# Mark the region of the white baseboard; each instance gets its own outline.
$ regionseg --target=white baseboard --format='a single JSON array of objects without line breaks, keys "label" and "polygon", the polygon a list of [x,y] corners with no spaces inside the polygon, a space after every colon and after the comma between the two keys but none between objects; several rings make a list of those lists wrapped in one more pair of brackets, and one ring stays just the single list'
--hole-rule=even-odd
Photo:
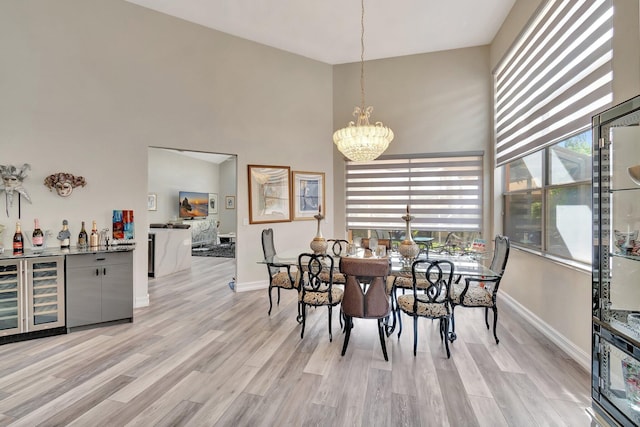
[{"label": "white baseboard", "polygon": [[135,299],[134,304],[134,308],[147,307],[150,303],[149,294],[147,293],[144,297],[140,297]]},{"label": "white baseboard", "polygon": [[551,341],[559,347],[587,371],[591,372],[591,355],[582,350],[540,318],[517,301],[504,292],[500,292],[500,300],[508,305],[521,316]]},{"label": "white baseboard", "polygon": [[268,281],[261,280],[261,281],[238,283],[235,284],[235,292],[244,292],[264,289],[268,289],[269,284]]}]

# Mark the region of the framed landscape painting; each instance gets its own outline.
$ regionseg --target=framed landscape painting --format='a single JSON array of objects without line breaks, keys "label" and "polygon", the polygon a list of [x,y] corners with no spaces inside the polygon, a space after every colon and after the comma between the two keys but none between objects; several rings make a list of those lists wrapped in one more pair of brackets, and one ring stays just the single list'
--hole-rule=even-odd
[{"label": "framed landscape painting", "polygon": [[312,172],[292,171],[293,191],[293,216],[294,220],[314,220],[314,216],[321,212],[324,216],[325,204],[325,174],[322,172]]},{"label": "framed landscape painting", "polygon": [[290,190],[290,168],[286,166],[248,165],[249,201],[249,220],[250,224],[277,222],[286,222],[291,221]]}]

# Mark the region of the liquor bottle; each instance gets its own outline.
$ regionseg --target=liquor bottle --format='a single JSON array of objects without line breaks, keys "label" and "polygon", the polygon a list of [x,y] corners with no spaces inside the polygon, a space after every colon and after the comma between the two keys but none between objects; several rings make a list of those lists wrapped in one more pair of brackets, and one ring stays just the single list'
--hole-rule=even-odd
[{"label": "liquor bottle", "polygon": [[20,255],[24,253],[24,237],[21,231],[21,228],[19,220],[16,224],[16,231],[13,238],[13,254],[16,255]]},{"label": "liquor bottle", "polygon": [[90,247],[95,248],[99,246],[99,235],[97,229],[96,221],[94,219],[92,226],[91,235],[90,233],[89,242]]},{"label": "liquor bottle", "polygon": [[34,229],[32,235],[32,243],[34,247],[42,247],[44,243],[44,234],[40,228],[39,221],[38,219],[34,219]]},{"label": "liquor bottle", "polygon": [[57,238],[60,240],[60,245],[61,249],[69,249],[70,247],[70,232],[68,228],[68,222],[65,218],[65,220],[63,220],[63,225],[62,229],[59,233]]},{"label": "liquor bottle", "polygon": [[82,221],[81,230],[78,237],[78,247],[81,248],[86,248],[88,245],[88,235],[85,228],[85,223],[86,222]]}]

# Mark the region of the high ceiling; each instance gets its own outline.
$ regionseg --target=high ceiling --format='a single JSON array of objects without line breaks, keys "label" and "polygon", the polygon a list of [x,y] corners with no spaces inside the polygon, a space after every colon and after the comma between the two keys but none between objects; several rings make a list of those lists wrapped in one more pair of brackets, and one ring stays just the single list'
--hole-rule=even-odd
[{"label": "high ceiling", "polygon": [[[360,61],[361,2],[357,0],[133,0],[126,0],[132,3],[230,34],[330,64],[340,64]],[[369,60],[483,45],[491,42],[516,0],[365,0],[365,60]]]}]

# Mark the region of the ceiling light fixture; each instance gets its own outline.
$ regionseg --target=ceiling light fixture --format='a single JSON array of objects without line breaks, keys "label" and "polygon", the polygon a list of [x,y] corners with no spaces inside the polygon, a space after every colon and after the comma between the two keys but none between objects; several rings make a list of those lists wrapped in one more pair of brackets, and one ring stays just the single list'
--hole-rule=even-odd
[{"label": "ceiling light fixture", "polygon": [[375,122],[375,125],[370,125],[369,120],[373,107],[365,107],[364,72],[364,0],[361,0],[361,59],[360,63],[361,67],[360,79],[361,93],[361,107],[355,107],[353,115],[357,117],[356,124],[352,121],[345,127],[336,131],[333,136],[334,143],[336,144],[340,152],[344,154],[348,159],[357,162],[364,162],[373,160],[380,156],[388,147],[394,136],[393,131],[381,122]]}]

